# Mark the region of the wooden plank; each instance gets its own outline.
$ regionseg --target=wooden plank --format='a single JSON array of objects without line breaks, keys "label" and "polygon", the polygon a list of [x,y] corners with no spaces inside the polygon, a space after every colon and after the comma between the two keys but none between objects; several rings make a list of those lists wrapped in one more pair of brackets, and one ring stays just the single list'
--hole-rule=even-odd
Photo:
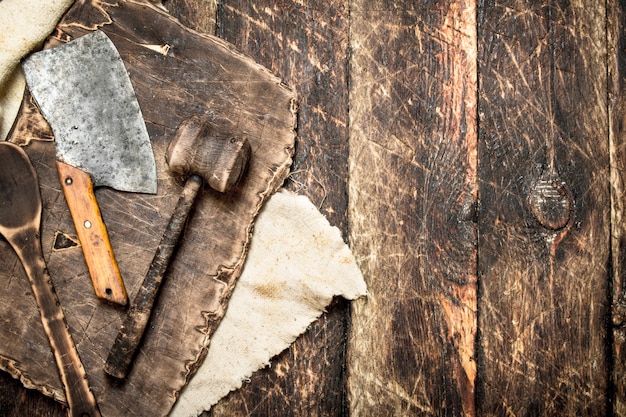
[{"label": "wooden plank", "polygon": [[217,0],[170,0],[163,3],[170,14],[175,17],[185,26],[196,31],[212,35],[216,35]]},{"label": "wooden plank", "polygon": [[480,96],[479,165],[481,211],[479,217],[479,335],[478,415],[605,415],[609,408],[607,339],[609,240],[609,182],[606,86],[605,2],[589,1],[496,1],[482,2],[478,12]]},{"label": "wooden plank", "polygon": [[626,416],[626,283],[623,278],[626,271],[626,207],[624,203],[626,176],[626,53],[626,35],[624,31],[626,24],[626,2],[615,0],[607,2],[608,24],[607,30],[608,40],[609,107],[611,175],[612,198],[611,203],[611,218],[612,276],[611,313],[613,346],[612,353],[613,374],[611,382],[614,388],[613,411],[615,416]]},{"label": "wooden plank", "polygon": [[252,5],[245,1],[220,1],[218,35],[233,44],[240,50],[268,68],[286,83],[295,88],[299,95],[298,122],[298,142],[290,179],[292,189],[307,194],[333,224],[339,227],[346,221],[347,203],[347,125],[348,97],[347,82],[348,32],[348,2],[337,0],[330,2],[287,3],[280,1],[265,0]]},{"label": "wooden plank", "polygon": [[[269,69],[286,83],[295,88],[299,96],[298,134],[292,172],[286,184],[291,190],[308,196],[327,218],[347,236],[348,89],[347,61],[348,57],[348,2],[344,0],[297,2],[265,0],[256,2],[238,1],[220,1],[218,12],[218,35],[228,41]],[[329,308],[327,313],[288,349],[272,361],[272,366],[255,374],[250,382],[218,404],[212,411],[213,416],[250,415],[334,416],[346,414],[346,394],[345,355],[348,312],[348,304],[339,300]]]},{"label": "wooden plank", "polygon": [[471,0],[408,2],[378,2],[359,0],[351,3],[350,184],[350,238],[368,283],[369,297],[355,303],[349,350],[349,372],[350,408],[355,416],[386,415],[474,415],[476,304],[476,231],[475,214],[477,185],[476,168],[476,39],[475,2]]},{"label": "wooden plank", "polygon": [[44,415],[48,417],[66,417],[66,410],[57,402],[50,398],[44,396],[38,391],[31,389],[26,389],[18,380],[14,379],[7,373],[0,372],[0,415],[7,417],[35,416]]},{"label": "wooden plank", "polygon": [[[478,352],[484,366],[477,379],[479,415],[526,414],[609,414],[612,398],[615,415],[626,415],[624,299],[623,295],[624,235],[623,220],[624,146],[624,0],[609,0],[609,80],[604,73],[602,5],[591,0],[562,9],[558,2],[538,2],[531,8],[524,1],[479,2],[481,92],[480,195],[481,341]],[[469,140],[443,138],[436,148],[437,132],[443,132],[444,108],[433,104],[452,88],[436,61],[446,54],[440,28],[447,5],[373,5],[363,0],[352,3],[354,66],[352,77],[352,175],[350,227],[348,223],[345,178],[348,130],[347,65],[348,2],[296,4],[275,1],[254,4],[220,2],[220,34],[278,74],[301,94],[301,108],[296,169],[288,186],[311,197],[352,242],[370,284],[371,297],[356,306],[350,346],[352,412],[356,415],[410,414],[426,403],[435,414],[457,415],[463,407],[458,350],[447,338],[451,314],[446,314],[447,284],[460,294],[471,294],[471,286],[446,281],[444,273],[471,267],[469,249],[466,263],[453,264],[464,239],[452,219],[440,219],[431,213],[453,217],[461,212],[453,186],[460,181],[446,177],[464,164],[450,155],[457,142],[467,144]],[[347,307],[340,302],[296,344],[208,415],[346,415],[345,373],[335,365],[344,362]],[[62,406],[0,373],[0,415],[64,415]],[[214,1],[168,0],[164,4],[188,26],[209,34],[215,29],[207,18]],[[573,202],[564,227],[556,209],[565,207],[563,200],[531,200],[557,203],[550,211],[528,205],[530,190],[570,193]],[[613,340],[615,356],[611,361],[602,339],[612,340],[601,318],[608,318],[607,264],[613,272]],[[608,263],[607,158],[611,152],[613,255]],[[456,305],[460,324],[470,303]],[[601,87],[608,82],[611,102],[607,103]],[[412,191],[413,195],[392,195],[393,188]],[[462,227],[475,233],[475,225],[463,220]],[[610,150],[601,132],[611,132]],[[548,174],[556,172],[560,182],[550,183]],[[371,92],[369,111],[360,107]],[[389,323],[373,313],[394,318]],[[607,376],[613,366],[613,383]],[[435,50],[437,36],[443,43]],[[607,104],[611,113],[601,115]],[[549,227],[542,227],[535,214]]]}]

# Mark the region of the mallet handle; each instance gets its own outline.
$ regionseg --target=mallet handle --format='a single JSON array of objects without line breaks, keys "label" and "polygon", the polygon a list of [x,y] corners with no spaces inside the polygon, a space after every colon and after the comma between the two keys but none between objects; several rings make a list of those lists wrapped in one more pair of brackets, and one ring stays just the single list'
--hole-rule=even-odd
[{"label": "mallet handle", "polygon": [[171,258],[199,190],[202,185],[202,178],[197,175],[192,175],[187,179],[182,193],[159,244],[148,271],[140,288],[132,302],[128,312],[108,356],[104,369],[107,374],[120,379],[125,378],[141,340],[150,317],[152,309]]},{"label": "mallet handle", "polygon": [[226,192],[238,183],[246,171],[251,153],[251,146],[245,137],[234,137],[228,138],[212,136],[212,126],[200,117],[191,117],[183,122],[178,128],[166,152],[166,160],[171,171],[184,175],[192,174],[188,179],[147,273],[142,285],[134,299],[107,359],[104,370],[107,374],[120,379],[125,379],[148,322],[162,281],[177,243],[197,194],[204,180],[211,187],[220,192]]}]

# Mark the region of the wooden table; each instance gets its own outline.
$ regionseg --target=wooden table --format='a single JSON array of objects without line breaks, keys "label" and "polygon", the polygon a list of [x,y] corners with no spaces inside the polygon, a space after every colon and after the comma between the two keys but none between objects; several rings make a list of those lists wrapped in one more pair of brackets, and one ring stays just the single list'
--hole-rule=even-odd
[{"label": "wooden table", "polygon": [[[308,196],[343,234],[356,256],[369,285],[370,297],[350,305],[340,300],[290,348],[205,415],[303,416],[474,415],[626,415],[626,304],[623,281],[626,250],[623,194],[626,177],[626,65],[625,6],[623,1],[471,1],[373,2],[366,0],[286,1],[172,0],[163,4],[188,27],[223,37],[297,89],[300,99],[297,148],[288,188]],[[62,407],[38,393],[27,390],[3,372],[0,381],[0,415],[65,415]]]}]

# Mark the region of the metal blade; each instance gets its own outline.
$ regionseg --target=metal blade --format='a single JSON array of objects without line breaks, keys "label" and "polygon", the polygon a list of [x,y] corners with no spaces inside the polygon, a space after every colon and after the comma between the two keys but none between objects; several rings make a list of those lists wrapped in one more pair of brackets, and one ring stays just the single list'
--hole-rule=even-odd
[{"label": "metal blade", "polygon": [[63,45],[38,52],[26,59],[22,65],[29,88],[43,115],[51,126],[55,137],[57,158],[61,161],[90,173],[95,185],[105,185],[121,191],[157,193],[156,165],[148,134],[130,79],[118,52],[111,40],[100,30]]}]

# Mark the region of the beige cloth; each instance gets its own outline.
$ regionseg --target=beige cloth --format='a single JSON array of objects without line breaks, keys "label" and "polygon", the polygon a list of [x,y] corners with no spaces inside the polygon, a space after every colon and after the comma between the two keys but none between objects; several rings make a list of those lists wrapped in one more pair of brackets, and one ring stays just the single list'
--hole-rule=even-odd
[{"label": "beige cloth", "polygon": [[171,414],[176,417],[195,416],[208,409],[232,390],[236,389],[257,370],[269,364],[271,358],[285,349],[321,315],[334,296],[340,296],[351,300],[366,294],[366,285],[349,249],[344,243],[338,229],[331,226],[308,198],[282,190],[270,198],[258,216],[245,266],[229,302],[227,312],[212,337],[207,356],[197,373],[183,391]]},{"label": "beige cloth", "polygon": [[39,46],[52,31],[63,14],[73,2],[73,0],[1,0],[0,5],[0,26],[2,30],[2,36],[0,36],[0,140],[5,140],[19,110],[25,85],[25,81],[19,65],[21,59],[31,51]]}]

